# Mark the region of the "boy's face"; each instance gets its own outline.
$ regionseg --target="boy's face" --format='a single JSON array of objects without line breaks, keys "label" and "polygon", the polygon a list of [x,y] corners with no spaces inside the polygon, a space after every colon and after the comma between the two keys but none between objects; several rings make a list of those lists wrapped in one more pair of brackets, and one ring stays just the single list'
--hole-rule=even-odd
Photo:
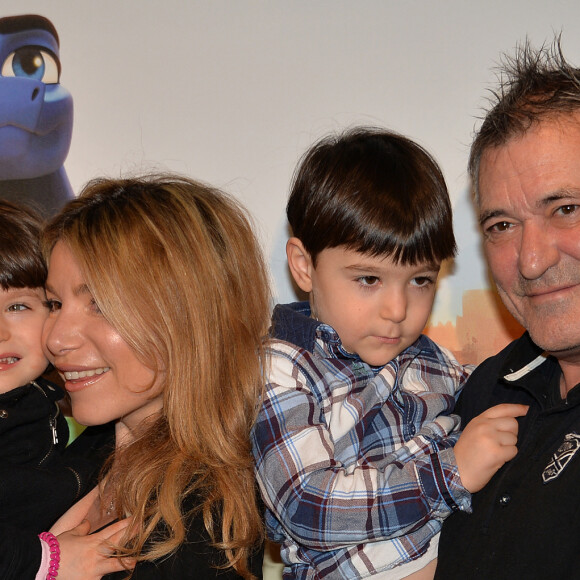
[{"label": "boy's face", "polygon": [[44,303],[45,299],[44,290],[40,288],[12,288],[8,290],[0,289],[0,393],[4,393],[23,385],[38,377],[46,369],[48,362],[43,352],[41,341],[41,337],[43,325],[48,315],[48,310]]},{"label": "boy's face", "polygon": [[318,256],[316,267],[310,266],[311,291],[310,298],[313,314],[320,321],[331,325],[337,332],[345,349],[359,355],[362,360],[373,366],[383,366],[415,341],[423,331],[431,311],[434,299],[436,282],[440,264],[424,263],[413,265],[396,264],[388,257],[375,257],[341,247],[324,249]]}]

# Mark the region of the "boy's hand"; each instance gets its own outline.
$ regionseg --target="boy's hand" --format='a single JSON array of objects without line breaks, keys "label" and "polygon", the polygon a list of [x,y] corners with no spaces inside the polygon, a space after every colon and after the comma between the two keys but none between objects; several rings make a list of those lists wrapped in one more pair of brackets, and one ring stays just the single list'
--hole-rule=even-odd
[{"label": "boy's hand", "polygon": [[476,492],[483,488],[491,478],[502,466],[506,462],[514,458],[517,453],[516,447],[518,428],[516,417],[523,416],[528,412],[528,406],[517,404],[506,404],[491,407],[469,422],[460,436],[455,446],[454,450],[461,480],[465,488],[472,493]]}]

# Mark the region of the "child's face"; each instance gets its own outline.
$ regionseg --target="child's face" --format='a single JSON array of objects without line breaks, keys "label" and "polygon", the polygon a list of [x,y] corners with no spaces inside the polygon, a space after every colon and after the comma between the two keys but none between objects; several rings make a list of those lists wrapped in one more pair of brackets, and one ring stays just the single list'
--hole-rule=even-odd
[{"label": "child's face", "polygon": [[43,353],[41,338],[43,325],[48,315],[48,310],[44,303],[45,299],[44,290],[40,288],[12,288],[8,290],[0,289],[0,393],[4,393],[23,385],[38,377],[46,369],[48,362]]},{"label": "child's face", "polygon": [[400,265],[385,257],[375,257],[341,247],[324,249],[318,256],[316,268],[311,268],[312,290],[310,296],[313,313],[319,320],[332,326],[340,337],[344,348],[359,355],[363,361],[374,366],[383,366],[415,341],[423,330],[430,314],[434,299],[436,282],[440,264],[424,263],[413,265]]}]

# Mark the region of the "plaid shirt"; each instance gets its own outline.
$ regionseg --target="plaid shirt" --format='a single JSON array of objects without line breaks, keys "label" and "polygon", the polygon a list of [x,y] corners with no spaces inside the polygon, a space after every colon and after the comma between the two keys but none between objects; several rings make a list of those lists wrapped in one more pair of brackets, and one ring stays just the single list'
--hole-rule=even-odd
[{"label": "plaid shirt", "polygon": [[451,414],[457,394],[471,371],[456,363],[451,354],[423,336],[383,368],[371,367],[343,349],[337,333],[329,326],[311,319],[307,302],[275,307],[270,345],[271,366],[262,407],[252,435],[257,478],[267,508],[266,521],[269,538],[281,544],[286,577],[299,579],[330,578],[350,580],[364,578],[416,559],[425,553],[431,539],[440,531],[441,521],[456,509],[469,511],[471,496],[461,484],[452,447],[458,438],[459,418]]}]

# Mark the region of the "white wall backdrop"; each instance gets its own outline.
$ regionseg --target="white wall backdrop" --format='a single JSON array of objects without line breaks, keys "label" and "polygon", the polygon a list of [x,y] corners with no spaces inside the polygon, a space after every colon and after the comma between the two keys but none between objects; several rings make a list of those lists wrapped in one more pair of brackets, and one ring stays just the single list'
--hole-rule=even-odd
[{"label": "white wall backdrop", "polygon": [[235,1],[153,0],[0,0],[0,17],[35,12],[51,19],[61,39],[62,83],[74,95],[75,113],[73,140],[65,166],[75,191],[91,177],[159,169],[175,170],[222,187],[241,199],[255,216],[270,263],[278,301],[290,301],[294,296],[286,270],[284,248],[287,235],[284,208],[290,180],[297,159],[313,141],[329,131],[360,123],[388,126],[413,138],[432,151],[442,166],[456,210],[456,228],[460,252],[452,274],[442,280],[432,324],[445,323],[462,314],[462,297],[465,290],[485,287],[487,282],[467,191],[466,163],[472,132],[485,101],[486,89],[494,82],[493,66],[503,51],[509,51],[526,36],[539,45],[562,31],[564,51],[573,62],[580,65],[580,4],[575,0],[488,0],[482,3],[469,0],[358,0]]}]

